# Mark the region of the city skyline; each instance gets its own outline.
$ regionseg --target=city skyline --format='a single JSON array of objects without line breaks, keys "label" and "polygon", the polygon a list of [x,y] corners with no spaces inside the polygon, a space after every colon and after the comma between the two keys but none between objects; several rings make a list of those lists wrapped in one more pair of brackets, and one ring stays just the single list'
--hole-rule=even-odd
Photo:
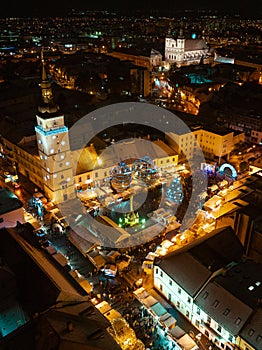
[{"label": "city skyline", "polygon": [[253,0],[250,1],[246,0],[239,2],[235,0],[231,1],[222,0],[214,3],[207,0],[200,0],[198,1],[190,0],[185,3],[181,2],[175,2],[168,0],[164,5],[156,0],[152,1],[147,0],[142,2],[137,0],[134,1],[122,2],[118,0],[114,0],[109,3],[105,0],[101,0],[94,3],[84,0],[76,0],[72,6],[72,2],[59,0],[54,1],[48,0],[38,3],[32,4],[30,0],[24,0],[22,8],[19,1],[15,0],[10,3],[1,4],[1,17],[10,16],[30,16],[34,15],[39,16],[48,16],[66,14],[72,10],[96,10],[100,11],[105,10],[127,13],[140,11],[146,14],[155,13],[175,15],[177,11],[207,11],[223,13],[223,14],[248,16],[257,18],[261,17],[262,11],[262,5]]}]

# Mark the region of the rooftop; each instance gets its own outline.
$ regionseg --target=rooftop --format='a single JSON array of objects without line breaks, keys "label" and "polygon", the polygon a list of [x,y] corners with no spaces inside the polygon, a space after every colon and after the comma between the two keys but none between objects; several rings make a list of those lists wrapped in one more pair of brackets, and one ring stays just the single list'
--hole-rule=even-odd
[{"label": "rooftop", "polygon": [[0,215],[16,210],[23,207],[23,204],[13,192],[8,188],[2,188],[4,189],[0,189]]},{"label": "rooftop", "polygon": [[215,278],[215,282],[227,290],[234,295],[244,303],[250,307],[254,309],[258,306],[262,293],[262,278],[261,274],[262,268],[262,264],[251,260],[247,260],[238,264],[230,269],[223,275],[221,275]]}]

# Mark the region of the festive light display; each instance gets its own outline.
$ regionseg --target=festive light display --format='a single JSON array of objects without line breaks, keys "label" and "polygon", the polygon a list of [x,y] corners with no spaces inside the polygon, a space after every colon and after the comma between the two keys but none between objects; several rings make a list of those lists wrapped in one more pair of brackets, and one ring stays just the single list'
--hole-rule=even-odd
[{"label": "festive light display", "polygon": [[134,162],[132,167],[134,179],[142,182],[147,185],[151,185],[159,178],[159,174],[157,169],[154,164],[153,160],[150,157],[146,156],[145,157],[138,159]]},{"label": "festive light display", "polygon": [[182,185],[179,178],[178,177],[174,177],[166,193],[166,196],[169,201],[175,204],[181,204],[184,196],[183,194],[183,190]]}]

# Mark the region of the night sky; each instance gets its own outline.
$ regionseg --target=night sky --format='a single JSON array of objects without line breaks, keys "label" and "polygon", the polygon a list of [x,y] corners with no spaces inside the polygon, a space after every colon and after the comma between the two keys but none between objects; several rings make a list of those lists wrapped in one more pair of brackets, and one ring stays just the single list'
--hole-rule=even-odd
[{"label": "night sky", "polygon": [[134,0],[130,1],[110,0],[59,0],[12,0],[1,3],[0,17],[16,15],[30,16],[35,14],[38,15],[47,15],[67,13],[73,6],[75,9],[104,10],[117,10],[124,11],[137,10],[150,13],[157,10],[167,14],[169,10],[174,13],[178,10],[187,9],[212,9],[222,10],[225,13],[234,14],[239,13],[242,15],[262,17],[262,5],[260,0],[222,0],[218,1],[206,0],[190,0],[184,1],[168,0],[164,1],[156,0]]}]

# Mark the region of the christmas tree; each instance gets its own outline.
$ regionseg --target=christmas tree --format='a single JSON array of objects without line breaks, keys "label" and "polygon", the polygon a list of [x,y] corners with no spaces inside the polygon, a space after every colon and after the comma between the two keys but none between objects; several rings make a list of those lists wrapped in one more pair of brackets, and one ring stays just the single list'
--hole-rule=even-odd
[{"label": "christmas tree", "polygon": [[183,188],[179,178],[178,177],[174,177],[166,193],[166,196],[169,201],[173,203],[178,205],[181,204],[184,196],[183,193]]}]

